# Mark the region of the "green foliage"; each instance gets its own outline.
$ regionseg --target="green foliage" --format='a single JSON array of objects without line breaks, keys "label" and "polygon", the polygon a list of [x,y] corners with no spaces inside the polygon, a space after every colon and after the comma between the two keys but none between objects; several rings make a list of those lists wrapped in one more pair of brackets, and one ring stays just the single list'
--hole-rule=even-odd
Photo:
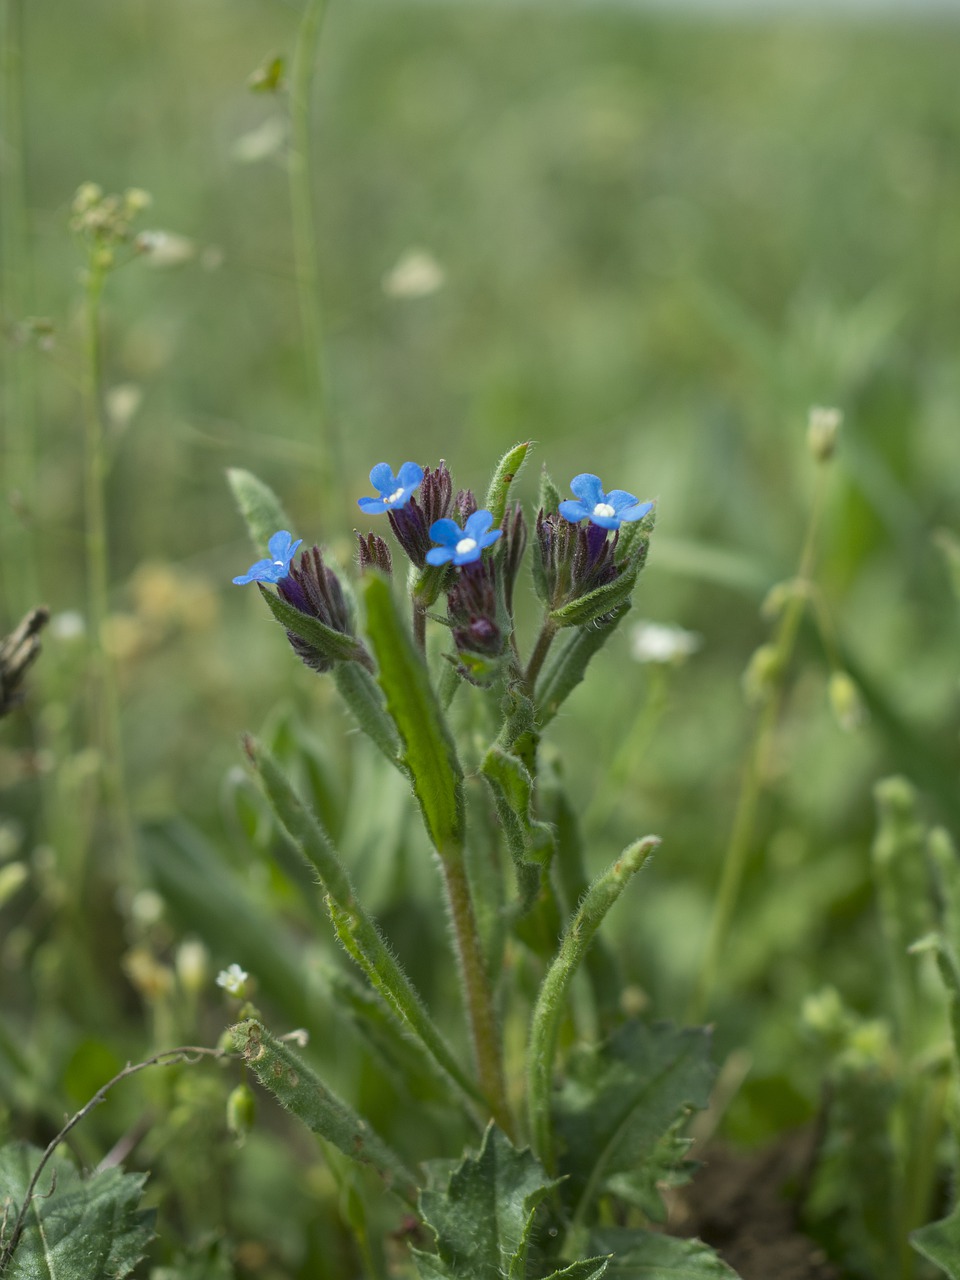
[{"label": "green foliage", "polygon": [[911,1243],[920,1254],[938,1267],[952,1280],[960,1280],[960,1205],[947,1218],[918,1229],[911,1236]]},{"label": "green foliage", "polygon": [[244,469],[232,468],[227,470],[227,479],[238,509],[243,517],[253,544],[259,554],[266,555],[269,538],[279,530],[293,530],[293,525],[273,491],[255,475]]},{"label": "green foliage", "polygon": [[352,1160],[375,1170],[386,1187],[402,1199],[411,1203],[415,1200],[417,1181],[398,1155],[371,1129],[370,1125],[325,1086],[315,1072],[255,1019],[249,1018],[231,1028],[233,1044],[262,1086],[274,1095],[283,1107],[299,1118],[313,1132],[330,1142]]},{"label": "green foliage", "polygon": [[699,1241],[674,1238],[666,1235],[639,1230],[607,1228],[593,1235],[590,1248],[615,1254],[605,1275],[621,1280],[732,1280],[737,1274],[720,1259],[714,1251]]},{"label": "green foliage", "polygon": [[404,746],[404,759],[434,847],[441,853],[451,853],[462,847],[463,835],[462,769],[422,660],[415,650],[410,635],[400,617],[386,582],[371,573],[365,582],[364,596],[370,640],[379,666],[379,679],[387,701],[387,706]]},{"label": "green foliage", "polygon": [[659,1217],[655,1185],[681,1166],[688,1144],[676,1131],[677,1123],[691,1110],[706,1107],[714,1075],[708,1031],[701,1029],[678,1029],[671,1024],[624,1023],[603,1045],[578,1047],[567,1061],[565,1079],[553,1102],[559,1152],[558,1171],[565,1176],[562,1193],[580,1220],[591,1202],[610,1189],[642,1204],[650,1217]]},{"label": "green foliage", "polygon": [[[155,1211],[139,1208],[147,1175],[125,1173],[115,1167],[83,1179],[67,1156],[56,1155],[47,1163],[38,1185],[33,1190],[24,1229],[3,1274],[11,1280],[110,1280],[128,1275],[142,1257],[154,1233]],[[23,1203],[43,1153],[28,1144],[18,1143],[0,1148],[0,1203],[6,1206],[4,1240],[8,1240],[17,1212]]]}]

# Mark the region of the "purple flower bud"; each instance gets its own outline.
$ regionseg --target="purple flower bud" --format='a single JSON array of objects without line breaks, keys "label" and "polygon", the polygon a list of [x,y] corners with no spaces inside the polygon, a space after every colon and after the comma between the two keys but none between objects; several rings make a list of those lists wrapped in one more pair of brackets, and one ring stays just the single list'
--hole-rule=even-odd
[{"label": "purple flower bud", "polygon": [[450,515],[452,501],[452,480],[445,464],[442,460],[436,469],[425,469],[418,498],[411,498],[402,508],[389,511],[388,519],[399,544],[414,564],[421,569],[425,567],[427,553],[432,545],[429,530],[433,523]]},{"label": "purple flower bud", "polygon": [[[351,636],[355,634],[351,614],[337,575],[325,565],[319,548],[315,545],[311,550],[302,552],[298,566],[290,568],[289,574],[277,584],[278,593],[291,605],[303,614],[313,617],[332,630]],[[292,647],[308,667],[321,673],[333,668],[333,660],[297,635],[287,630],[287,637]],[[357,660],[372,669],[372,660],[361,642],[357,640]]]},{"label": "purple flower bud", "polygon": [[375,568],[389,576],[392,572],[392,560],[389,548],[384,540],[374,533],[363,535],[358,532],[358,562],[361,573],[370,568]]}]

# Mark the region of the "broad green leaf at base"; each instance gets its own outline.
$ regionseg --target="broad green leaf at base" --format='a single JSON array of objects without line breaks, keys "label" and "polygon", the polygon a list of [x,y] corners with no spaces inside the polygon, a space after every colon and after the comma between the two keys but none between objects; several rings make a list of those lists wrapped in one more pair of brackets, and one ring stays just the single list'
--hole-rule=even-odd
[{"label": "broad green leaf at base", "polygon": [[918,1229],[911,1234],[910,1241],[916,1251],[940,1268],[952,1280],[960,1280],[960,1203],[948,1217]]},{"label": "broad green leaf at base", "polygon": [[[55,1155],[47,1164],[35,1188],[23,1233],[4,1274],[4,1280],[117,1280],[133,1271],[152,1237],[155,1211],[138,1209],[147,1174],[126,1174],[114,1167],[84,1180],[67,1157]],[[7,1206],[5,1227],[9,1234],[43,1152],[19,1142],[0,1149],[0,1204]]]}]

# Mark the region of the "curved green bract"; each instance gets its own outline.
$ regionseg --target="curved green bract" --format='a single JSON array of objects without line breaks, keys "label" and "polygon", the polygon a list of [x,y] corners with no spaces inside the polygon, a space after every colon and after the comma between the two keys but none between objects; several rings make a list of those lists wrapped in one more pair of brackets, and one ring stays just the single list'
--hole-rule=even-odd
[{"label": "curved green bract", "polygon": [[252,541],[261,555],[266,555],[269,538],[280,530],[292,530],[291,522],[278,498],[268,486],[251,472],[237,468],[229,468],[227,472],[227,480],[238,508],[245,522]]},{"label": "curved green bract", "polygon": [[403,743],[403,758],[432,843],[443,858],[462,852],[464,815],[463,776],[452,738],[424,664],[399,613],[386,580],[370,572],[364,584],[368,634],[378,664],[380,684],[386,699],[387,707]]}]

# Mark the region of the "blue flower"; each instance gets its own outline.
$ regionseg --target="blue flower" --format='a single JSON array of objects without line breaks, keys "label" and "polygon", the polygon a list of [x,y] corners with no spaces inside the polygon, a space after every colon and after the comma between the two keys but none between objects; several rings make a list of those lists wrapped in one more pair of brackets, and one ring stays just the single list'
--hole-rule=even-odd
[{"label": "blue flower", "polygon": [[429,531],[431,539],[442,545],[430,549],[426,556],[427,564],[440,565],[450,562],[459,566],[479,560],[483,550],[501,538],[501,529],[489,531],[494,517],[489,511],[480,509],[467,518],[462,529],[452,519],[442,518],[432,524]]},{"label": "blue flower", "polygon": [[567,500],[559,503],[559,513],[565,520],[575,524],[586,517],[594,524],[606,529],[618,529],[623,522],[634,522],[643,518],[654,507],[652,502],[639,502],[634,495],[622,490],[603,491],[598,476],[583,472],[572,480],[570,486],[577,500]]},{"label": "blue flower", "polygon": [[271,558],[258,561],[243,575],[234,578],[233,583],[241,585],[254,581],[278,583],[287,577],[290,571],[290,563],[302,540],[293,541],[290,533],[286,531],[278,531],[269,539],[268,548]]},{"label": "blue flower", "polygon": [[401,465],[399,472],[395,477],[388,463],[380,463],[374,466],[370,473],[370,482],[379,493],[379,498],[364,497],[358,500],[358,506],[368,514],[377,514],[387,511],[394,511],[405,506],[421,483],[424,476],[423,469],[415,463],[408,461]]}]

